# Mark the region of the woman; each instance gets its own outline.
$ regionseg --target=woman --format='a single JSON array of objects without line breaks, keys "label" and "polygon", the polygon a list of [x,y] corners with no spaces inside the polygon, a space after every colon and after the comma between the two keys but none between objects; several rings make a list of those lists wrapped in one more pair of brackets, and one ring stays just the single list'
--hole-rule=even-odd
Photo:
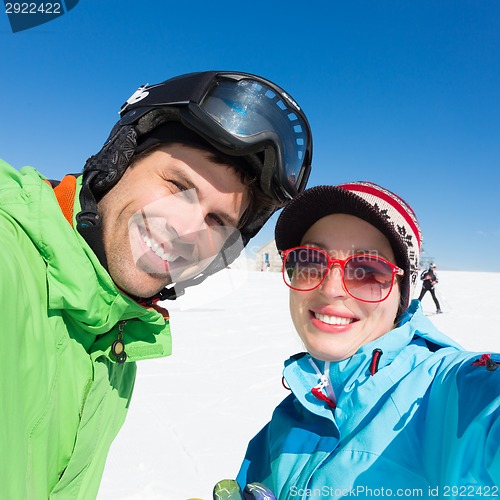
[{"label": "woman", "polygon": [[421,233],[414,212],[402,199],[386,189],[367,181],[336,186],[319,186],[303,192],[283,210],[276,227],[276,243],[283,259],[283,277],[290,290],[290,310],[294,325],[308,352],[295,355],[285,363],[284,383],[292,392],[276,409],[270,422],[251,442],[238,477],[240,486],[257,480],[268,486],[278,499],[349,496],[412,496],[423,497],[498,496],[500,480],[500,413],[499,404],[500,372],[497,368],[500,357],[467,352],[436,329],[422,313],[419,301],[411,298],[417,279]]}]

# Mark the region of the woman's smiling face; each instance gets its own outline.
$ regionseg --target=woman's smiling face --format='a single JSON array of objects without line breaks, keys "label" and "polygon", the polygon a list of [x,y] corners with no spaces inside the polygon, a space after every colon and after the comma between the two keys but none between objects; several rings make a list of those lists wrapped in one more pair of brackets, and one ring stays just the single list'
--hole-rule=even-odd
[{"label": "woman's smiling face", "polygon": [[[329,272],[324,282],[316,289],[309,291],[290,290],[290,312],[295,327],[310,354],[315,358],[327,361],[339,361],[355,354],[361,346],[372,341],[393,329],[400,301],[399,286],[397,280],[390,294],[386,300],[376,303],[363,302],[353,298],[346,292],[343,286],[340,268],[335,265]],[[332,258],[344,259],[354,254],[376,254],[395,264],[394,254],[388,239],[379,230],[364,220],[354,216],[345,214],[332,214],[321,219],[311,226],[302,239],[301,244],[320,248],[326,251]]]}]

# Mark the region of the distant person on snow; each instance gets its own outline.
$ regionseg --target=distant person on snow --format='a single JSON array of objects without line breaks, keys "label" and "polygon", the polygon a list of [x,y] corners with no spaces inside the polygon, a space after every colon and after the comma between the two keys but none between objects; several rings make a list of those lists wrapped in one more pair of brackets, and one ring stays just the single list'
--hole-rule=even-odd
[{"label": "distant person on snow", "polygon": [[18,171],[0,160],[0,233],[2,264],[0,274],[0,356],[2,371],[0,382],[0,490],[2,499],[96,499],[107,453],[126,416],[134,386],[136,361],[166,356],[172,352],[168,314],[156,302],[179,295],[187,287],[228,266],[275,211],[304,189],[311,166],[312,140],[306,117],[290,96],[272,82],[251,74],[210,71],[185,75],[154,85],[140,87],[124,104],[118,121],[101,151],[89,158],[81,175],[67,175],[60,183],[48,180],[30,166]]},{"label": "distant person on snow", "polygon": [[430,292],[434,302],[436,306],[436,313],[438,314],[442,313],[439,302],[436,296],[435,290],[435,286],[438,282],[438,278],[436,272],[437,265],[431,263],[428,268],[421,273],[420,278],[422,281],[422,288],[418,300],[422,301],[424,295],[428,292]]},{"label": "distant person on snow", "polygon": [[307,351],[293,356],[285,364],[282,384],[292,392],[274,411],[271,421],[250,443],[237,480],[241,487],[250,482],[261,482],[280,500],[317,496],[336,498],[354,492],[360,497],[389,496],[398,491],[412,491],[415,497],[459,497],[464,490],[470,496],[499,495],[500,478],[500,356],[463,351],[459,345],[439,331],[422,312],[420,300],[410,300],[417,281],[421,234],[416,216],[408,204],[389,190],[368,182],[355,182],[338,186],[318,186],[301,193],[283,209],[276,226],[275,240],[283,261],[283,280],[290,290],[290,312],[295,327]]}]

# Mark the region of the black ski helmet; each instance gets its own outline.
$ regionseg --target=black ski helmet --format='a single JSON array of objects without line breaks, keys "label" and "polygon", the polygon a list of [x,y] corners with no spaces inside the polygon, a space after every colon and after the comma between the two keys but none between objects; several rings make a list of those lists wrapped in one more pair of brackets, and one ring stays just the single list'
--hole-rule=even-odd
[{"label": "black ski helmet", "polygon": [[[107,266],[102,240],[99,214],[97,208],[97,201],[120,180],[135,155],[145,149],[144,144],[154,145],[153,131],[170,122],[177,122],[224,155],[235,157],[237,168],[245,170],[246,174],[257,179],[261,191],[276,203],[274,207],[257,210],[240,230],[243,247],[258,232],[273,213],[305,188],[310,173],[312,156],[312,138],[307,118],[295,101],[282,89],[270,81],[252,74],[236,72],[207,71],[187,74],[172,78],[159,84],[141,86],[122,106],[119,120],[113,128],[107,141],[99,152],[88,159],[84,168],[80,199],[82,210],[77,216],[77,228],[91,246],[103,265]],[[203,274],[210,275],[224,267],[238,255],[217,259]]]}]

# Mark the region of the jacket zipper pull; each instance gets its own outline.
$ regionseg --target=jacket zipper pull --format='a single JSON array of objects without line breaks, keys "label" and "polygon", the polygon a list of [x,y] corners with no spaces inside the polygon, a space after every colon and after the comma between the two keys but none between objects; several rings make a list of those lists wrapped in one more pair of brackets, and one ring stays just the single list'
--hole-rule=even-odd
[{"label": "jacket zipper pull", "polygon": [[[319,400],[326,402],[331,409],[335,409],[337,403],[336,396],[332,387],[328,373],[329,371],[330,361],[325,361],[324,372],[322,375],[313,359],[309,357],[309,362],[317,374],[320,381],[318,385],[317,385],[311,389],[311,393]],[[325,389],[326,395],[323,393],[323,389]]]},{"label": "jacket zipper pull", "polygon": [[126,322],[127,321],[122,321],[118,323],[118,330],[117,339],[113,343],[111,347],[111,351],[114,356],[117,363],[122,364],[126,362],[127,356],[124,345],[123,338],[123,332]]},{"label": "jacket zipper pull", "polygon": [[380,359],[383,353],[383,351],[379,348],[377,348],[373,350],[372,355],[372,359],[370,365],[370,372],[373,377],[378,371]]},{"label": "jacket zipper pull", "polygon": [[328,382],[326,383],[327,385],[326,386],[323,380],[321,383],[311,389],[311,393],[319,400],[326,402],[329,407],[333,409],[337,408],[336,407],[336,401],[333,399],[329,397],[322,392],[323,388],[328,387]]}]

